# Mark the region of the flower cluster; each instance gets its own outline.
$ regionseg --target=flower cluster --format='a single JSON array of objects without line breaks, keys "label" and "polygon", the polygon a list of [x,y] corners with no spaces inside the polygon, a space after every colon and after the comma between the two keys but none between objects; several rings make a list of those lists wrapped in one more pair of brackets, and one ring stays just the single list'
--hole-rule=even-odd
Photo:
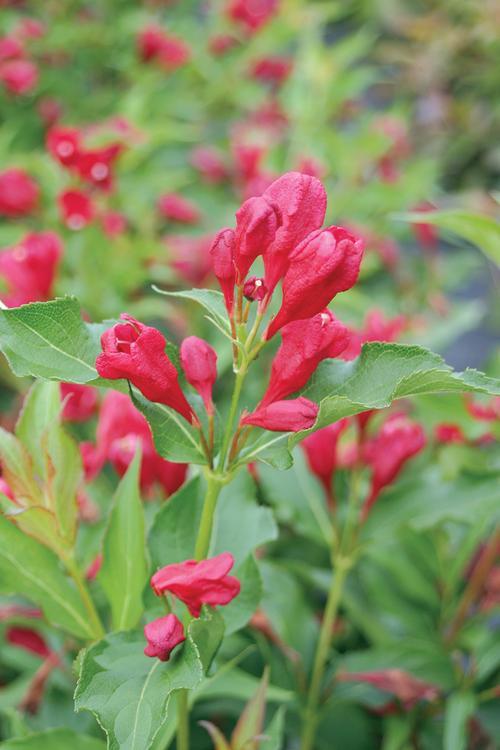
[{"label": "flower cluster", "polygon": [[[155,593],[160,596],[169,594],[185,604],[192,617],[198,618],[204,605],[212,607],[228,605],[240,593],[240,582],[228,573],[235,563],[231,554],[223,553],[215,557],[200,561],[190,560],[165,566],[156,572],[151,579],[151,585]],[[144,632],[148,645],[145,650],[146,655],[167,661],[176,645],[185,640],[184,628],[178,617],[172,613],[165,617],[159,618],[145,626]]]}]

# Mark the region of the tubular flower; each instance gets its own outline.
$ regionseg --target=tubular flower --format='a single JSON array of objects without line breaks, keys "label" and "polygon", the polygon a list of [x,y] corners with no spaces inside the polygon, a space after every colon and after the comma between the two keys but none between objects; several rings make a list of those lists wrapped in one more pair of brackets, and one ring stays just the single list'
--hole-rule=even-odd
[{"label": "tubular flower", "polygon": [[151,580],[151,585],[157,596],[168,592],[182,601],[188,608],[193,617],[199,617],[202,605],[206,604],[210,606],[225,605],[234,599],[240,592],[240,582],[228,574],[234,564],[234,557],[229,553],[223,553],[215,557],[200,561],[190,560],[169,565],[161,569],[154,574]]},{"label": "tubular flower", "polygon": [[214,239],[210,249],[210,253],[212,260],[213,270],[221,288],[224,298],[227,310],[231,314],[234,302],[234,289],[236,277],[236,271],[234,261],[234,253],[235,235],[233,229],[228,228],[220,230]]},{"label": "tubular flower", "polygon": [[321,311],[340,292],[350,289],[357,280],[363,249],[363,242],[341,227],[331,226],[326,229],[313,232],[289,255],[290,264],[283,280],[283,298],[281,307],[276,316],[270,323],[266,332],[266,338],[270,339],[278,330],[291,321],[309,318]]},{"label": "tubular flower", "polygon": [[39,196],[39,189],[37,184],[24,170],[13,168],[4,171],[0,173],[0,215],[9,218],[17,218],[30,214],[35,208],[38,202]]},{"label": "tubular flower", "polygon": [[3,299],[8,306],[16,306],[36,301],[45,301],[52,295],[52,288],[63,251],[61,241],[53,231],[27,234],[20,243],[0,253],[0,277],[6,281],[9,290]]},{"label": "tubular flower", "polygon": [[183,371],[189,384],[193,386],[202,397],[205,407],[208,413],[213,413],[212,390],[217,377],[217,355],[214,349],[205,341],[195,336],[185,338],[180,347],[180,359]]},{"label": "tubular flower", "polygon": [[[263,198],[273,206],[281,219],[272,244],[262,250],[266,272],[266,283],[271,293],[287,270],[291,254],[300,243],[312,232],[322,226],[326,212],[327,198],[324,187],[317,178],[297,172],[289,172],[274,181],[263,193]],[[320,307],[326,307],[326,303]]]},{"label": "tubular flower", "polygon": [[62,414],[63,419],[67,421],[80,422],[90,419],[97,410],[98,399],[97,390],[90,386],[79,384],[61,382],[60,387],[61,397],[64,403]]},{"label": "tubular flower", "polygon": [[171,613],[166,616],[159,618],[147,624],[144,628],[144,634],[148,644],[144,650],[145,655],[152,657],[156,657],[162,661],[168,661],[174,648],[185,640],[184,628],[181,622],[174,614]]},{"label": "tubular flower", "polygon": [[296,432],[311,428],[314,424],[318,415],[319,407],[313,402],[303,397],[296,398],[298,399],[276,401],[268,405],[259,407],[253,412],[243,417],[241,421],[241,425],[251,425],[272,431],[283,432]]},{"label": "tubular flower", "polygon": [[282,329],[282,343],[277,352],[272,364],[270,381],[261,403],[262,406],[283,398],[301,389],[307,382],[321,361],[326,358],[339,356],[348,344],[350,336],[349,330],[327,309],[311,318],[290,323]]},{"label": "tubular flower", "polygon": [[69,168],[75,164],[81,149],[81,134],[76,128],[72,128],[55,125],[48,131],[46,139],[46,147],[51,156],[55,159],[62,165]]},{"label": "tubular flower", "polygon": [[144,396],[151,401],[164,404],[178,412],[190,423],[193,418],[193,412],[179,385],[177,371],[165,352],[166,341],[161,332],[138,321],[125,313],[120,316],[123,322],[104,332],[101,338],[102,352],[96,359],[96,368],[101,377],[112,379],[126,378],[141,391]]},{"label": "tubular flower", "polygon": [[80,445],[87,480],[89,481],[97,475],[108,459],[119,475],[123,476],[134,457],[138,445],[141,446],[141,460],[140,485],[143,492],[149,492],[156,483],[160,484],[167,496],[173,494],[184,482],[187,471],[187,465],[168,461],[164,459],[156,452],[150,428],[146,419],[135,407],[127,395],[113,391],[106,395],[101,408],[97,429],[95,446],[86,442]]},{"label": "tubular flower", "polygon": [[363,515],[366,516],[383,489],[394,481],[408,460],[420,452],[425,447],[426,441],[425,434],[421,425],[412,421],[403,414],[393,414],[383,425],[379,432],[373,439],[366,442],[364,448],[364,457],[372,470],[371,490],[363,509]]},{"label": "tubular flower", "polygon": [[372,309],[366,316],[363,327],[360,331],[351,331],[351,336],[349,344],[342,354],[342,359],[347,360],[351,360],[358,356],[361,352],[362,344],[369,342],[392,342],[398,339],[400,334],[407,326],[408,322],[405,316],[401,315],[391,318],[385,318],[383,312],[377,309]]},{"label": "tubular flower", "polygon": [[86,226],[93,220],[95,213],[93,204],[91,199],[85,192],[78,190],[66,190],[58,196],[58,203],[62,219],[68,228],[76,231],[82,229]]},{"label": "tubular flower", "polygon": [[249,34],[253,34],[261,27],[267,23],[278,10],[279,0],[230,0],[228,4],[226,13],[230,19],[241,24]]},{"label": "tubular flower", "polygon": [[18,95],[27,94],[35,88],[38,82],[39,75],[37,66],[32,61],[25,59],[12,59],[0,65],[0,81],[11,94]]},{"label": "tubular flower", "polygon": [[123,146],[119,143],[115,143],[102,148],[90,150],[80,150],[75,161],[74,167],[81,179],[105,191],[111,190],[113,177],[112,170],[115,162],[123,150]]},{"label": "tubular flower", "polygon": [[191,151],[190,158],[190,162],[193,168],[197,170],[202,178],[209,184],[217,184],[224,181],[229,175],[229,171],[227,167],[222,154],[215,147],[209,146],[198,146]]},{"label": "tubular flower", "polygon": [[199,222],[201,218],[201,213],[195,204],[181,195],[174,193],[169,193],[161,196],[158,201],[158,209],[160,213],[164,218],[186,224],[195,224]]},{"label": "tubular flower", "polygon": [[309,467],[312,473],[316,475],[322,484],[329,502],[333,502],[332,484],[335,471],[339,462],[337,454],[337,445],[341,434],[346,428],[348,423],[345,418],[309,435],[302,441],[301,445],[304,450]]},{"label": "tubular flower", "polygon": [[243,292],[245,298],[249,301],[262,301],[265,297],[267,293],[267,288],[264,282],[264,279],[252,276],[247,279],[244,285]]}]

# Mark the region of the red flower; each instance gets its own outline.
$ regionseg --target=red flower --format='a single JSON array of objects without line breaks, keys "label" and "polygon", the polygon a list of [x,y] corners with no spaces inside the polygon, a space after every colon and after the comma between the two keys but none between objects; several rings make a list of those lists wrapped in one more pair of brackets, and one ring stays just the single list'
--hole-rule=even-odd
[{"label": "red flower", "polygon": [[12,626],[7,629],[6,634],[6,638],[7,642],[39,656],[46,659],[50,654],[50,650],[42,636],[37,632],[32,629],[19,626]]},{"label": "red flower", "polygon": [[77,156],[74,166],[81,179],[103,190],[109,190],[112,186],[112,169],[115,162],[123,150],[123,146],[119,143],[115,143],[99,149],[87,150],[80,150]]},{"label": "red flower", "polygon": [[138,443],[140,444],[142,453],[140,480],[141,489],[146,493],[150,491],[156,483],[160,484],[167,496],[173,494],[184,483],[188,465],[170,462],[162,458],[155,450],[150,427],[146,419],[135,407],[127,395],[112,391],[105,397],[100,411],[96,437],[96,446],[86,443],[80,444],[87,480],[89,481],[97,475],[108,459],[119,475],[123,476],[134,457]]},{"label": "red flower", "polygon": [[421,700],[433,701],[438,697],[439,693],[438,689],[434,686],[418,679],[404,671],[399,669],[388,669],[378,671],[354,673],[343,673],[339,675],[338,679],[345,681],[361,682],[370,684],[382,691],[393,694],[403,705],[406,711],[410,710]]},{"label": "red flower", "polygon": [[422,426],[412,421],[402,414],[394,414],[387,419],[376,436],[365,444],[363,456],[372,470],[372,475],[370,495],[365,502],[362,515],[366,516],[383,489],[394,481],[408,460],[425,448],[426,440]]},{"label": "red flower", "polygon": [[56,99],[49,97],[41,97],[37,103],[37,112],[45,127],[51,127],[58,121],[62,114],[63,109],[61,104]]},{"label": "red flower", "polygon": [[152,587],[157,595],[169,593],[184,602],[193,616],[198,618],[203,604],[211,606],[226,605],[240,593],[240,582],[228,574],[234,564],[233,556],[229,553],[222,553],[215,557],[198,562],[191,560],[166,566],[155,573],[151,580]]},{"label": "red flower", "polygon": [[179,274],[183,278],[190,283],[198,286],[204,283],[209,275],[211,270],[211,264],[210,251],[213,241],[213,234],[199,236],[181,235],[168,235],[164,237],[165,244],[167,245],[171,259],[170,264]]},{"label": "red flower", "polygon": [[174,648],[185,640],[184,629],[182,623],[174,614],[168,614],[149,623],[144,628],[144,634],[148,644],[144,651],[145,655],[152,657],[156,657],[162,661],[168,661]]},{"label": "red flower", "polygon": [[38,20],[33,18],[25,17],[20,20],[16,28],[16,32],[20,38],[27,39],[35,39],[43,37],[46,32],[46,26]]},{"label": "red flower", "polygon": [[314,424],[318,415],[319,407],[311,401],[303,397],[296,398],[298,399],[276,401],[266,406],[260,406],[254,412],[243,417],[241,421],[241,425],[254,425],[271,431],[286,432],[290,431],[295,432],[311,428]]},{"label": "red flower", "polygon": [[251,275],[244,284],[243,293],[246,299],[250,301],[262,301],[265,297],[268,291],[263,279]]},{"label": "red flower", "polygon": [[16,218],[24,216],[31,213],[35,208],[38,202],[39,196],[39,189],[37,184],[27,173],[20,169],[12,168],[0,173],[0,216],[4,216],[10,218]]},{"label": "red flower", "polygon": [[174,193],[170,193],[161,196],[158,202],[158,209],[162,216],[167,219],[176,221],[187,224],[197,224],[201,218],[201,213],[195,204],[181,195]]},{"label": "red flower", "polygon": [[461,428],[458,425],[446,423],[442,423],[435,426],[435,438],[438,443],[452,444],[450,443],[460,444],[465,443],[466,439]]},{"label": "red flower", "polygon": [[209,39],[208,46],[209,51],[215,56],[221,56],[238,44],[238,40],[233,36],[229,34],[217,34]]},{"label": "red flower", "polygon": [[0,67],[0,81],[10,93],[17,95],[22,95],[30,92],[38,84],[38,69],[36,65],[29,60],[23,59],[14,59],[3,63]]},{"label": "red flower", "polygon": [[100,222],[103,230],[106,235],[111,238],[118,236],[126,232],[127,228],[127,218],[121,213],[114,211],[108,211],[100,216]]},{"label": "red flower", "polygon": [[223,293],[227,310],[231,314],[233,308],[234,298],[234,289],[236,278],[236,270],[234,262],[234,230],[226,228],[218,232],[211,245],[210,252],[214,272]]},{"label": "red flower", "polygon": [[360,331],[351,331],[351,335],[349,344],[342,354],[342,359],[347,360],[351,360],[358,356],[361,352],[363,343],[372,342],[391,342],[397,340],[400,334],[407,326],[408,322],[405,316],[401,315],[393,318],[385,318],[384,313],[377,309],[372,309],[366,316],[363,327]]},{"label": "red flower", "polygon": [[46,301],[52,294],[52,288],[62,254],[62,246],[59,238],[54,232],[29,233],[19,244],[0,253],[0,276],[6,280],[8,287],[8,293],[3,299],[8,306],[16,306],[35,301]]},{"label": "red flower", "polygon": [[334,226],[313,232],[289,255],[290,264],[283,280],[283,300],[279,312],[269,325],[265,336],[269,340],[278,330],[291,321],[312,317],[325,308],[338,293],[350,289],[357,280],[363,249],[362,242],[343,228]]},{"label": "red flower", "polygon": [[253,62],[250,69],[250,73],[251,77],[259,81],[272,84],[276,86],[283,84],[291,72],[293,63],[290,57],[277,56],[272,56],[264,57]]},{"label": "red flower", "polygon": [[62,219],[68,228],[75,231],[80,230],[87,226],[93,219],[95,214],[94,207],[91,198],[83,191],[74,189],[65,191],[58,196],[58,203]]},{"label": "red flower", "polygon": [[98,399],[97,391],[93,387],[85,385],[69,383],[60,383],[61,398],[64,400],[64,406],[62,414],[63,419],[68,421],[79,422],[86,421],[91,418],[97,409]]},{"label": "red flower", "polygon": [[187,382],[194,387],[202,397],[205,407],[208,413],[213,413],[212,390],[217,377],[217,355],[213,348],[205,341],[195,336],[185,338],[180,347],[180,360]]},{"label": "red flower", "polygon": [[348,421],[345,418],[309,435],[302,441],[301,445],[304,450],[310,470],[314,474],[318,477],[324,488],[327,497],[330,502],[333,502],[332,482],[338,464],[337,447],[338,441],[342,433],[348,425]]},{"label": "red flower", "polygon": [[[421,223],[413,223],[412,226],[414,234],[417,240],[424,249],[433,252],[437,249],[438,239],[439,239],[437,227],[428,223],[423,222]],[[435,212],[436,208],[431,202],[424,201],[416,206],[414,210],[424,213]]]},{"label": "red flower", "polygon": [[190,156],[191,165],[197,170],[205,181],[211,184],[217,184],[225,180],[228,176],[228,170],[223,156],[216,148],[209,146],[200,146],[193,149]]},{"label": "red flower", "polygon": [[0,38],[0,63],[10,59],[21,58],[24,54],[24,48],[20,41],[13,36],[5,36]]},{"label": "red flower", "polygon": [[194,415],[179,385],[177,371],[165,352],[166,340],[159,330],[139,322],[124,312],[120,317],[125,321],[104,332],[101,338],[103,352],[97,357],[96,366],[99,375],[104,378],[115,379],[126,378],[150,401],[161,403],[177,411],[190,423]]},{"label": "red flower", "polygon": [[144,62],[154,60],[158,60],[167,70],[172,71],[189,61],[191,54],[189,47],[184,40],[167,33],[157,25],[150,25],[143,30],[138,36],[138,51],[141,58]]},{"label": "red flower", "polygon": [[321,179],[324,177],[328,170],[323,163],[313,157],[302,156],[297,165],[297,171],[304,174]]},{"label": "red flower", "polygon": [[486,403],[474,402],[470,396],[465,396],[466,409],[473,418],[479,421],[496,421],[500,419],[500,397],[496,396]]},{"label": "red flower", "polygon": [[[271,292],[287,270],[292,257],[297,256],[298,252],[295,248],[312,232],[322,226],[325,217],[327,198],[323,185],[314,177],[296,172],[288,172],[273,182],[263,193],[263,197],[276,208],[280,219],[279,226],[273,243],[263,251],[266,274],[266,284]],[[300,317],[309,317],[327,305],[331,297],[313,312]]]},{"label": "red flower", "polygon": [[338,356],[347,346],[350,336],[348,329],[327,309],[311,318],[290,323],[282,329],[282,343],[276,354],[272,364],[270,382],[261,403],[262,406],[283,398],[301,389],[307,382],[321,361],[326,358]]},{"label": "red flower", "polygon": [[241,24],[249,34],[254,33],[269,21],[274,14],[278,11],[279,0],[230,0],[227,7],[226,13],[230,19]]},{"label": "red flower", "polygon": [[0,477],[0,493],[12,501],[16,503],[14,494],[11,488],[3,477]]},{"label": "red flower", "polygon": [[71,128],[55,125],[48,131],[46,139],[46,146],[51,156],[61,164],[66,167],[74,166],[79,156],[81,145],[81,133],[75,128]]}]

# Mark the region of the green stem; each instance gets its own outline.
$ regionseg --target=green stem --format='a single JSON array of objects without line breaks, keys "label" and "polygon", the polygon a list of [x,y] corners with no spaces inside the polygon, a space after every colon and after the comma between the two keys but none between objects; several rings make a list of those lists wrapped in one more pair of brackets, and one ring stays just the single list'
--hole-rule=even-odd
[{"label": "green stem", "polygon": [[103,638],[106,634],[102,623],[93,601],[89,593],[86,585],[78,567],[75,562],[70,557],[64,560],[67,571],[73,580],[77,588],[89,618],[89,623],[91,624],[95,640]]},{"label": "green stem", "polygon": [[203,559],[208,555],[213,524],[213,520],[218,497],[222,488],[223,484],[221,476],[207,471],[207,486],[199,529],[195,546],[195,557],[197,561]]},{"label": "green stem", "polygon": [[238,407],[242,388],[246,374],[246,366],[244,363],[236,375],[234,388],[225,432],[221,449],[218,467],[220,472],[223,472],[227,454],[232,436],[233,425]]},{"label": "green stem", "polygon": [[336,562],[336,567],[332,580],[320,632],[309,689],[304,720],[304,726],[301,741],[301,750],[312,750],[314,743],[318,719],[318,706],[323,678],[331,643],[332,635],[343,591],[345,580],[350,567],[350,559],[339,557]]},{"label": "green stem", "polygon": [[177,723],[176,746],[176,750],[189,750],[189,717],[188,694],[188,689],[180,689],[177,693]]}]

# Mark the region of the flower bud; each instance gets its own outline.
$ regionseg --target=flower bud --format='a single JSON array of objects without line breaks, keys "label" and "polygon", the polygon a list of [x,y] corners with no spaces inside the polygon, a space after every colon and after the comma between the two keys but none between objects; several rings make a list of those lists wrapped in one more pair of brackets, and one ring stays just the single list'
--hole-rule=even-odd
[{"label": "flower bud", "polygon": [[319,409],[318,405],[303,397],[296,398],[298,399],[276,401],[267,406],[258,407],[254,412],[244,417],[241,421],[241,425],[252,425],[272,431],[283,432],[296,432],[310,428],[315,424]]},{"label": "flower bud", "polygon": [[314,432],[310,434],[302,441],[301,446],[305,452],[310,471],[317,476],[324,488],[327,498],[331,501],[333,500],[332,485],[333,479],[338,462],[337,451],[337,445],[341,434],[346,428],[348,424],[347,419],[343,419]]},{"label": "flower bud", "polygon": [[9,291],[1,297],[8,306],[16,306],[35,301],[46,301],[52,294],[52,289],[63,250],[60,239],[56,233],[48,232],[30,233],[25,236],[20,243],[0,253],[0,278],[6,282]]},{"label": "flower bud", "polygon": [[307,382],[321,361],[326,358],[339,356],[348,344],[350,336],[349,330],[327,309],[311,318],[290,323],[283,328],[282,335],[282,343],[273,360],[269,385],[260,405],[265,405],[285,397],[301,389]]},{"label": "flower bud", "polygon": [[270,339],[278,330],[291,321],[312,317],[325,308],[338,293],[350,289],[357,280],[363,249],[362,241],[341,227],[332,226],[326,229],[313,232],[290,254],[290,264],[283,280],[283,296],[281,308],[268,327],[265,338]]},{"label": "flower bud", "polygon": [[234,256],[235,236],[234,229],[226,228],[219,231],[214,239],[210,249],[210,253],[214,272],[223,293],[227,310],[231,314],[234,302],[234,288],[236,277],[236,271],[234,263]]},{"label": "flower bud", "polygon": [[186,224],[197,224],[201,218],[201,214],[198,208],[193,202],[178,194],[174,193],[169,193],[161,196],[158,202],[158,210],[164,218]]},{"label": "flower bud", "polygon": [[69,167],[74,165],[78,156],[81,145],[81,136],[79,131],[75,128],[62,127],[57,125],[51,128],[47,133],[46,144],[47,149],[52,157],[65,167]]},{"label": "flower bud", "polygon": [[127,378],[150,401],[161,403],[179,412],[187,421],[192,422],[193,412],[179,385],[177,371],[165,352],[166,340],[160,331],[139,322],[127,314],[121,314],[121,319],[125,321],[104,332],[101,338],[103,352],[97,357],[96,368],[101,377],[111,379]]},{"label": "flower bud", "polygon": [[181,622],[176,615],[171,613],[147,624],[144,628],[144,634],[148,644],[144,651],[145,655],[152,657],[156,657],[162,661],[168,661],[171,653],[176,646],[185,640],[184,628]]},{"label": "flower bud", "polygon": [[93,204],[91,199],[87,194],[80,190],[66,190],[58,196],[58,203],[62,219],[68,228],[76,231],[82,229],[86,226],[93,220],[95,213]]},{"label": "flower bud", "polygon": [[180,347],[180,360],[186,379],[198,392],[202,398],[206,409],[208,413],[213,413],[212,389],[217,377],[217,355],[213,348],[205,341],[195,336],[185,338]]},{"label": "flower bud", "polygon": [[253,197],[244,202],[236,214],[235,248],[234,261],[240,280],[244,279],[256,258],[266,252],[268,248],[274,240],[279,223],[279,217],[274,207],[262,197]]},{"label": "flower bud", "polygon": [[267,289],[263,279],[252,276],[244,283],[243,294],[248,301],[262,301],[266,295]]},{"label": "flower bud", "polygon": [[206,604],[210,606],[226,605],[240,593],[240,582],[228,574],[234,564],[234,559],[230,553],[222,553],[215,557],[200,561],[190,560],[169,565],[157,571],[151,578],[151,586],[157,595],[169,593],[181,600],[188,608],[193,617],[199,617],[202,605]]}]

